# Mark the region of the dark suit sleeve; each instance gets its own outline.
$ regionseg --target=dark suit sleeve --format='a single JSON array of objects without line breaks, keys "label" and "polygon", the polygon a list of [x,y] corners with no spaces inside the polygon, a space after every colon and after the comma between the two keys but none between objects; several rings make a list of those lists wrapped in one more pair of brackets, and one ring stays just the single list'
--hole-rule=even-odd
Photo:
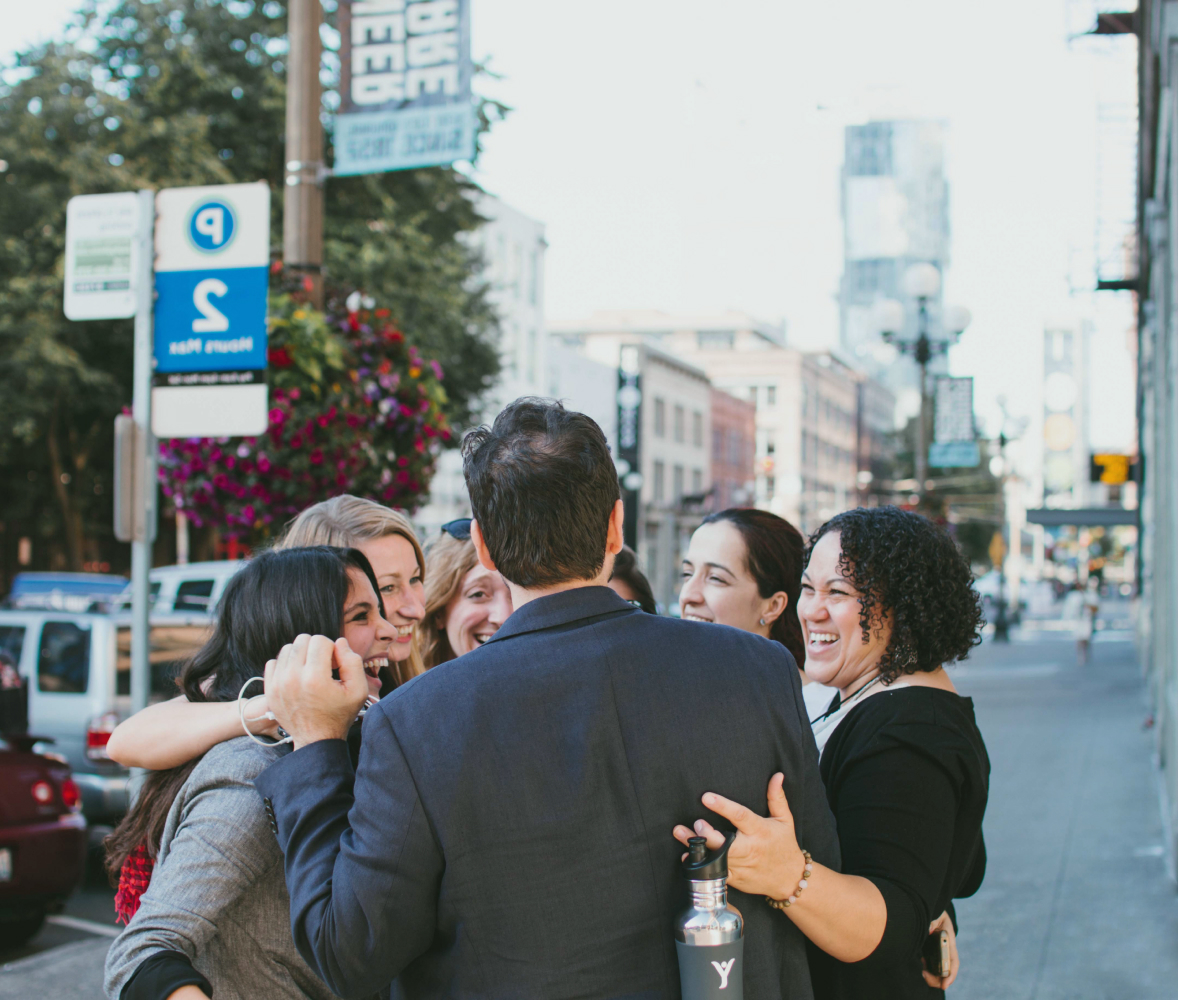
[{"label": "dark suit sleeve", "polygon": [[442,856],[421,804],[413,776],[388,718],[379,706],[368,713],[363,726],[363,746],[354,783],[347,745],[344,740],[322,741],[297,750],[269,768],[255,782],[260,793],[272,804],[291,902],[292,933],[299,952],[333,992],[342,997],[362,997],[382,989],[431,944],[436,922],[437,893],[443,866]]}]

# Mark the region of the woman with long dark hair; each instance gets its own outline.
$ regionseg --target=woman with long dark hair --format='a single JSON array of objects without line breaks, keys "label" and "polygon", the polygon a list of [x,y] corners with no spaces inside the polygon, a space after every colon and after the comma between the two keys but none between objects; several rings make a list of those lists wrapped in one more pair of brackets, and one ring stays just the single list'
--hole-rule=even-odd
[{"label": "woman with long dark hair", "polygon": [[[423,671],[418,627],[424,614],[425,559],[411,523],[404,514],[362,497],[341,495],[308,507],[292,521],[276,547],[282,549],[325,545],[357,549],[365,555],[376,574],[383,607],[398,634],[392,644],[364,662],[371,692],[382,696]],[[106,747],[111,759],[123,765],[155,770],[176,767],[202,754],[216,744],[241,734],[236,705],[191,702],[182,695],[149,706],[117,725]],[[251,689],[252,698],[248,713],[252,717],[265,717],[266,701],[260,685]],[[263,721],[255,726],[255,732],[272,734],[275,725]]]},{"label": "woman with long dark hair", "polygon": [[[329,998],[333,996],[299,956],[291,937],[288,899],[280,851],[253,779],[289,747],[258,742],[243,734],[180,766],[148,775],[134,806],[107,841],[109,871],[122,874],[118,904],[131,921],[107,954],[106,995],[119,1000],[150,1000],[209,997],[278,1000],[293,997]],[[300,634],[337,636],[365,660],[386,651],[397,632],[385,619],[376,579],[368,560],[357,550],[318,546],[267,552],[253,559],[230,581],[221,600],[211,638],[183,669],[180,686],[190,702],[236,702],[250,679],[261,677],[267,661]]]},{"label": "woman with long dark hair", "polygon": [[694,533],[682,565],[682,584],[679,596],[681,618],[729,625],[777,641],[790,652],[800,673],[807,710],[811,719],[821,715],[834,696],[835,689],[812,683],[805,671],[806,649],[797,612],[803,564],[804,544],[801,534],[791,523],[767,511],[748,508],[732,508],[708,515]]}]

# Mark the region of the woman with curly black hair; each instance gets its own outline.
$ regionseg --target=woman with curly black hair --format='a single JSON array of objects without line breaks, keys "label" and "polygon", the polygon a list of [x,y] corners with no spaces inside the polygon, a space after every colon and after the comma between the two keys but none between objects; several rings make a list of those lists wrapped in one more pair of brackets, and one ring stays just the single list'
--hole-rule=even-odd
[{"label": "woman with curly black hair", "polygon": [[[952,900],[976,892],[986,869],[981,824],[988,796],[989,762],[970,699],[959,696],[943,666],[964,658],[980,640],[981,610],[968,565],[946,533],[921,516],[888,507],[847,511],[829,521],[811,538],[798,609],[807,649],[806,673],[841,692],[829,711],[814,727],[828,800],[838,826],[844,871],[839,873],[812,862],[797,840],[780,773],[769,782],[767,819],[715,793],[704,794],[703,805],[732,822],[739,834],[729,853],[729,884],[782,911],[812,943],[811,966],[816,995],[905,999],[940,995],[957,975]],[[679,840],[702,834],[715,847],[724,839],[703,819],[692,830],[676,827]],[[951,968],[938,965],[941,931],[946,932]]]}]

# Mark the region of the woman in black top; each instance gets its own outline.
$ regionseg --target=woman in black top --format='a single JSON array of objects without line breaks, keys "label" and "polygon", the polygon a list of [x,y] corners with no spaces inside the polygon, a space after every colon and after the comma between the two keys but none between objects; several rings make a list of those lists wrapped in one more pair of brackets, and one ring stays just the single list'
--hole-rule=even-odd
[{"label": "woman in black top", "polygon": [[[946,534],[924,518],[892,508],[850,510],[829,521],[813,536],[797,609],[807,643],[807,674],[841,691],[828,713],[814,724],[828,800],[837,822],[843,862],[842,874],[807,861],[797,841],[780,774],[769,781],[768,819],[711,792],[702,797],[705,806],[729,820],[740,833],[730,851],[730,884],[779,908],[813,943],[811,967],[816,996],[900,999],[940,996],[956,975],[956,967],[934,977],[921,955],[931,931],[952,930],[952,899],[973,894],[982,881],[986,861],[981,826],[988,793],[989,762],[970,699],[958,696],[942,665],[965,657],[979,639],[981,615],[968,566]],[[679,826],[674,833],[684,843],[694,832],[718,847],[722,838],[702,819],[692,831]]]}]

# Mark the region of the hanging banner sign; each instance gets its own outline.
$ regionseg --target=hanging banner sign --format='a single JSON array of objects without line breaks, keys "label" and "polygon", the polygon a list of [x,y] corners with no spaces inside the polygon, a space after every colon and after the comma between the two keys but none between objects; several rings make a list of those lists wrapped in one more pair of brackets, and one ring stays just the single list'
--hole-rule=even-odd
[{"label": "hanging banner sign", "polygon": [[152,432],[159,438],[249,436],[262,434],[268,426],[268,394],[264,376],[267,360],[267,310],[270,234],[270,189],[265,183],[166,189],[157,195],[154,350],[152,404]]},{"label": "hanging banner sign", "polygon": [[139,223],[139,198],[135,192],[74,196],[67,205],[64,299],[64,313],[69,320],[88,320],[133,317],[136,310],[137,245],[135,240]]},{"label": "hanging banner sign", "polygon": [[470,19],[469,0],[340,0],[338,18],[341,40],[340,112],[334,119],[335,175],[355,175],[446,164],[474,158],[477,120],[471,97]]},{"label": "hanging banner sign", "polygon": [[975,468],[980,462],[980,450],[976,441],[973,408],[973,379],[968,377],[937,376],[935,384],[934,442],[929,449],[929,466],[941,468]]}]

